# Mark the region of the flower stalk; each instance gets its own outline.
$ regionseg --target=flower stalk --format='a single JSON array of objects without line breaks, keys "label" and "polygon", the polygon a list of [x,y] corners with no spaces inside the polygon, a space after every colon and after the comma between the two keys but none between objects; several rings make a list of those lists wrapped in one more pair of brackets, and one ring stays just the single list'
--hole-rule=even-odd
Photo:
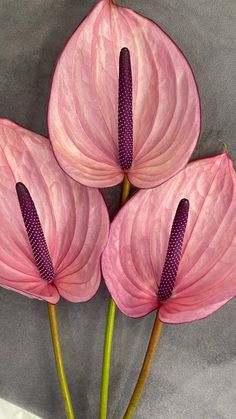
[{"label": "flower stalk", "polygon": [[126,411],[123,419],[128,419],[132,418],[137,406],[139,401],[149,373],[157,346],[159,342],[161,333],[163,327],[163,323],[159,320],[158,316],[158,312],[157,312],[154,323],[150,339],[145,356],[142,367],[132,396]]},{"label": "flower stalk", "polygon": [[65,410],[67,415],[67,419],[73,419],[75,418],[74,414],[69,390],[66,377],[63,360],[61,348],[59,336],[58,326],[56,312],[56,307],[52,304],[48,304],[48,311],[52,340],[55,358],[58,377],[62,395],[64,402]]},{"label": "flower stalk", "polygon": [[[115,315],[116,311],[116,305],[112,297],[109,302],[107,314],[107,318],[105,335],[104,346],[103,358],[102,371],[101,383],[100,398],[100,419],[106,419],[107,417],[108,396],[109,390],[109,382],[110,368],[111,356],[112,344],[114,328]],[[130,191],[131,185],[126,175],[123,181],[121,200],[121,206],[124,205],[128,198]]]}]

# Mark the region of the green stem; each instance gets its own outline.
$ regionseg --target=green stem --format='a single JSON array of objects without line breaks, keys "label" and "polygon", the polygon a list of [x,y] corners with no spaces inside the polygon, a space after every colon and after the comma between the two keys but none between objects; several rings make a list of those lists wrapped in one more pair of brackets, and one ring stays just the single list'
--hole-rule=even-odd
[{"label": "green stem", "polygon": [[148,376],[150,371],[151,366],[154,356],[160,337],[163,325],[163,323],[159,320],[157,312],[151,335],[146,353],[143,363],[142,368],[139,375],[134,391],[123,419],[131,419],[135,411],[139,401]]},{"label": "green stem", "polygon": [[[109,388],[109,381],[110,365],[112,345],[116,307],[115,303],[111,297],[109,303],[107,317],[105,336],[104,345],[103,359],[102,372],[101,382],[100,399],[100,419],[106,419],[107,417],[108,394]],[[131,185],[126,175],[123,180],[121,202],[121,207],[127,201],[129,194]]]},{"label": "green stem", "polygon": [[104,345],[103,362],[102,371],[101,388],[100,397],[100,419],[105,419],[107,416],[108,392],[109,388],[109,380],[110,364],[112,344],[114,325],[114,323],[116,308],[115,302],[111,298],[108,306],[107,319],[105,336]]},{"label": "green stem", "polygon": [[57,318],[56,313],[56,309],[55,305],[48,304],[48,311],[52,340],[55,358],[56,364],[59,383],[60,383],[61,391],[67,416],[67,419],[74,419],[74,414],[73,410],[69,391],[65,372],[64,367],[61,348],[58,329]]}]

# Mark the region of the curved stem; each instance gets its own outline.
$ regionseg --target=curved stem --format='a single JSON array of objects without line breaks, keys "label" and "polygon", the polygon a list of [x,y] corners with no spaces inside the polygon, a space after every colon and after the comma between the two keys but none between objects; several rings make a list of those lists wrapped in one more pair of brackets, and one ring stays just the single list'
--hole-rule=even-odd
[{"label": "curved stem", "polygon": [[61,348],[58,329],[57,318],[56,313],[56,309],[55,305],[48,304],[48,311],[52,340],[55,358],[56,364],[59,383],[60,383],[61,391],[67,416],[67,419],[74,419],[74,414],[73,410],[69,391],[65,372],[64,367]]},{"label": "curved stem", "polygon": [[151,335],[146,353],[143,363],[135,388],[127,409],[123,418],[124,419],[131,419],[136,409],[137,405],[139,401],[149,373],[154,356],[156,348],[158,344],[162,330],[163,324],[159,319],[157,312]]},{"label": "curved stem", "polygon": [[[107,417],[108,394],[109,388],[109,381],[110,365],[112,345],[116,307],[115,303],[111,297],[109,302],[107,314],[107,318],[105,335],[103,356],[102,375],[101,379],[100,402],[100,419],[106,419]],[[127,201],[129,194],[131,185],[126,175],[123,181],[122,189],[121,202],[121,207]]]}]

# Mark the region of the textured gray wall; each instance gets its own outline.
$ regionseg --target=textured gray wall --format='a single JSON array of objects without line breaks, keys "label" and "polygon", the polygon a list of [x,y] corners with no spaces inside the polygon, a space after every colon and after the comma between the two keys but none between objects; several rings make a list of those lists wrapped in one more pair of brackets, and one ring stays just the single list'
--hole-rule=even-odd
[{"label": "textured gray wall", "polygon": [[[207,319],[187,325],[165,326],[153,367],[135,418],[140,419],[156,418],[161,419],[230,419],[236,418],[236,400],[235,395],[236,375],[235,300]],[[201,95],[203,124],[200,141],[193,157],[201,157],[219,152],[223,147],[216,140],[224,138],[236,164],[236,146],[235,142],[236,124],[236,86],[235,79],[236,57],[236,1],[232,0],[125,0],[120,3],[131,7],[159,23],[181,48],[193,67]],[[46,117],[48,96],[51,76],[56,58],[68,37],[93,5],[94,0],[0,0],[0,116],[11,119],[38,133],[47,134]],[[65,419],[56,374],[48,324],[46,304],[0,289],[0,396],[25,407],[45,419]],[[99,389],[104,330],[108,293],[102,285],[97,297],[85,304],[70,304],[62,300],[58,308],[65,362],[74,405],[78,413],[78,419],[98,419]],[[115,419],[121,418],[128,401],[139,370],[152,324],[153,315],[137,320],[128,319],[118,312],[116,319],[116,327],[112,362],[109,417]],[[104,191],[112,215],[116,212],[119,200],[119,187]]]}]

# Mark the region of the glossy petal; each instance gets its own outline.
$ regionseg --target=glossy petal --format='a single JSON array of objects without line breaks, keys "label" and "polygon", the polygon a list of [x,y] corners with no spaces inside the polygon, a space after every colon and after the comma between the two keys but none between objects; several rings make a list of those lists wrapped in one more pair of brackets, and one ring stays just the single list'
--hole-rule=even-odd
[{"label": "glossy petal", "polygon": [[[100,280],[100,256],[106,243],[109,225],[107,211],[101,195],[97,189],[90,189],[78,184],[66,175],[58,165],[52,152],[50,142],[45,138],[31,132],[7,120],[0,120],[0,165],[1,169],[0,188],[0,207],[1,229],[0,254],[0,285],[6,288],[15,290],[24,294],[54,303],[58,302],[59,294],[71,301],[85,301],[92,297],[97,290]],[[16,182],[21,182],[25,184],[29,191],[36,207],[56,274],[54,283],[49,283],[41,278],[37,269],[23,221],[15,188]]]},{"label": "glossy petal", "polygon": [[166,254],[172,222],[179,202],[183,198],[187,198],[190,204],[189,215],[183,246],[183,250],[173,294],[160,308],[159,313],[161,320],[168,323],[181,323],[199,319],[207,316],[219,308],[236,295],[236,260],[235,256],[236,242],[236,175],[229,156],[225,153],[218,156],[193,162],[172,179],[155,189],[138,192],[120,212],[112,224],[110,237],[104,253],[102,263],[104,278],[112,296],[121,310],[127,315],[134,317],[142,316],[159,307],[157,292]]},{"label": "glossy petal", "polygon": [[189,65],[181,52],[169,37],[153,22],[126,8],[120,7],[107,0],[101,0],[71,37],[58,61],[53,81],[49,106],[49,126],[50,136],[57,159],[65,171],[76,180],[89,186],[107,187],[120,183],[124,175],[119,165],[118,154],[118,75],[120,50],[125,46],[129,49],[131,57],[133,88],[134,155],[132,167],[128,171],[128,176],[131,182],[138,187],[145,188],[156,186],[175,174],[186,164],[195,146],[200,131],[200,110],[198,93],[192,72]]}]

